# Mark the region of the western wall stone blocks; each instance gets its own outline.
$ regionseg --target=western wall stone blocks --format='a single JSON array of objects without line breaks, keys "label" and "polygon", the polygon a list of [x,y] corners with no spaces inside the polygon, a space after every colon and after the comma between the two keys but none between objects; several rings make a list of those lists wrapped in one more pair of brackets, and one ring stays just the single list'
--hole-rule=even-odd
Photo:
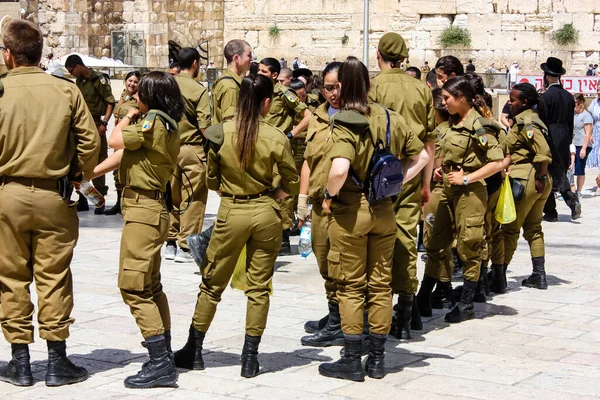
[{"label": "western wall stone blocks", "polygon": [[520,31],[525,30],[525,15],[517,14],[503,14],[501,18],[501,27],[502,31]]},{"label": "western wall stone blocks", "polygon": [[512,12],[524,14],[534,14],[539,11],[538,8],[538,2],[534,0],[508,0],[508,9]]},{"label": "western wall stone blocks", "polygon": [[423,15],[416,27],[416,30],[421,31],[435,31],[439,32],[451,26],[452,22],[452,17],[447,15]]},{"label": "western wall stone blocks", "polygon": [[456,0],[456,13],[492,13],[494,9],[492,0]]}]

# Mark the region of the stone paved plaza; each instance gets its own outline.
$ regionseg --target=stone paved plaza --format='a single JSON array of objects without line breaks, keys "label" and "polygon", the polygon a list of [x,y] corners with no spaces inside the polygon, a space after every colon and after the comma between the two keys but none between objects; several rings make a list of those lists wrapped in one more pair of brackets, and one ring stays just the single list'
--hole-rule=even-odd
[{"label": "stone paved plaza", "polygon": [[[442,318],[446,310],[434,310],[434,316],[426,320],[424,332],[416,332],[411,342],[390,337],[387,343],[387,377],[378,381],[367,378],[363,384],[321,377],[318,373],[318,363],[338,359],[339,347],[320,349],[300,346],[304,321],[321,317],[327,311],[323,287],[313,255],[304,261],[298,255],[278,258],[269,320],[260,348],[261,374],[253,379],[240,378],[239,360],[244,334],[245,298],[242,292],[227,289],[205,342],[206,371],[180,371],[178,388],[130,390],[124,388],[123,379],[139,370],[147,355],[140,343],[142,338],[127,307],[123,303],[116,287],[122,217],[94,216],[92,212],[81,213],[80,239],[72,265],[75,295],[74,323],[68,343],[68,352],[75,362],[88,368],[91,376],[85,383],[59,388],[47,388],[43,382],[46,368],[46,343],[40,340],[31,346],[35,385],[29,388],[20,388],[0,382],[0,398],[19,399],[223,399],[228,398],[283,399],[301,398],[312,399],[422,399],[472,398],[483,399],[583,399],[600,397],[600,233],[600,198],[583,198],[583,218],[572,223],[563,202],[558,202],[560,217],[558,223],[544,223],[549,290],[541,291],[521,287],[520,282],[530,271],[529,250],[522,240],[508,272],[510,291],[476,306],[476,319],[455,325],[446,324]],[[184,344],[196,300],[200,278],[195,265],[166,262],[162,266],[164,287],[170,301],[173,323],[174,349]],[[206,225],[213,219],[218,208],[218,196],[210,193]],[[0,349],[0,366],[9,360],[9,347],[4,341]],[[588,173],[587,187],[591,186],[597,170]],[[112,191],[107,204],[115,203]],[[419,278],[424,264],[419,261]]]}]

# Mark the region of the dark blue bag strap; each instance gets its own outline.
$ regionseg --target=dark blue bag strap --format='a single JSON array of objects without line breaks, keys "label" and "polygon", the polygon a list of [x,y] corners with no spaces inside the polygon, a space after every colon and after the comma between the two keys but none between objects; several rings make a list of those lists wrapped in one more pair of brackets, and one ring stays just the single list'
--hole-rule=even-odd
[{"label": "dark blue bag strap", "polygon": [[386,137],[386,148],[389,148],[390,146],[391,141],[390,122],[390,115],[388,110],[385,106],[384,108],[386,113],[387,120]]}]

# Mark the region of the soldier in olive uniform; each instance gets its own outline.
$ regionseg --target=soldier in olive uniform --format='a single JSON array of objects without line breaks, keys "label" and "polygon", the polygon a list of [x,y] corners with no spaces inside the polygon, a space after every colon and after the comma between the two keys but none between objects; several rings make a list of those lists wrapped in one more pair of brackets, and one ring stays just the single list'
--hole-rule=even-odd
[{"label": "soldier in olive uniform", "polygon": [[323,191],[327,184],[328,176],[331,165],[331,159],[327,156],[332,146],[330,125],[331,117],[340,109],[339,99],[340,87],[338,79],[338,72],[341,62],[331,62],[324,68],[323,75],[325,85],[322,90],[327,102],[318,107],[312,115],[309,125],[304,156],[305,160],[302,167],[299,198],[297,212],[300,227],[309,214],[308,203],[312,204],[311,221],[311,241],[313,252],[317,260],[319,271],[325,282],[325,289],[329,313],[318,321],[308,321],[304,327],[305,331],[313,335],[301,337],[301,344],[308,346],[318,346],[343,345],[344,341],[341,329],[341,320],[336,293],[337,287],[335,282],[329,275],[327,258],[330,248],[330,244],[327,230],[328,224],[328,216],[322,210]]},{"label": "soldier in olive uniform", "polygon": [[[243,78],[236,118],[209,128],[207,134],[210,144],[207,181],[209,188],[221,193],[221,201],[214,230],[206,255],[202,270],[203,279],[186,345],[175,354],[175,362],[178,367],[189,369],[204,369],[202,354],[203,341],[214,317],[221,295],[229,283],[240,254],[245,245],[247,249],[246,272],[247,289],[246,332],[242,356],[241,376],[248,378],[254,377],[260,371],[257,356],[260,340],[266,325],[270,301],[270,285],[281,240],[282,222],[276,197],[297,193],[299,179],[293,160],[289,143],[282,132],[269,125],[261,118],[267,115],[272,102],[273,84],[269,78],[260,75]],[[280,176],[280,187],[273,191],[272,185],[275,165]]]},{"label": "soldier in olive uniform", "polygon": [[179,53],[179,63],[182,71],[175,79],[178,84],[183,97],[185,112],[184,116],[179,123],[179,130],[181,149],[179,153],[177,165],[171,183],[171,190],[174,209],[171,215],[169,232],[166,243],[165,254],[165,259],[173,259],[177,262],[193,262],[193,258],[186,240],[189,235],[201,232],[203,224],[208,192],[206,185],[206,157],[204,149],[205,141],[204,132],[210,125],[210,107],[208,91],[201,83],[195,80],[199,72],[200,53],[194,48],[182,48]]},{"label": "soldier in olive uniform", "polygon": [[[102,73],[94,70],[85,66],[81,58],[77,55],[70,55],[65,62],[65,67],[72,76],[76,77],[76,84],[81,91],[88,107],[94,119],[100,137],[101,143],[98,164],[107,158],[108,154],[108,148],[106,134],[108,123],[112,114],[115,102],[111,87],[109,78]],[[100,176],[93,181],[94,186],[102,195],[106,196],[108,189],[106,185],[104,176]],[[87,201],[84,197],[80,195],[80,204],[77,210],[88,210]],[[94,210],[94,214],[104,214],[104,206]]]},{"label": "soldier in olive uniform", "polygon": [[323,192],[322,210],[329,215],[328,233],[330,241],[330,248],[327,257],[329,275],[335,280],[345,344],[345,356],[335,363],[324,363],[319,366],[319,373],[325,376],[360,381],[364,380],[365,372],[361,363],[361,349],[364,326],[364,311],[368,310],[370,345],[366,366],[369,377],[379,379],[385,376],[384,348],[392,317],[391,265],[396,228],[394,220],[393,201],[389,198],[369,202],[366,195],[353,178],[365,183],[372,155],[377,141],[387,142],[386,135],[390,135],[390,152],[407,160],[404,166],[405,178],[408,182],[418,174],[429,160],[422,143],[413,133],[398,114],[380,105],[368,104],[367,94],[370,82],[367,68],[354,57],[348,57],[339,70],[341,88],[340,103],[343,110],[332,116],[332,149],[327,153],[332,162],[327,184]]},{"label": "soldier in olive uniform", "polygon": [[509,132],[506,139],[511,158],[510,176],[520,182],[525,188],[524,197],[515,202],[517,214],[517,219],[513,222],[502,227],[505,244],[505,263],[509,265],[517,246],[520,231],[523,227],[523,236],[529,244],[533,267],[533,273],[522,282],[523,286],[531,287],[539,289],[547,289],[547,284],[545,268],[545,251],[542,224],[543,209],[547,199],[551,195],[552,183],[548,171],[548,166],[552,161],[550,148],[547,141],[547,129],[533,108],[541,101],[534,86],[528,83],[514,85],[510,93],[510,101],[511,111],[515,116],[515,123]]},{"label": "soldier in olive uniform", "polygon": [[392,334],[400,339],[404,332],[409,339],[412,319],[412,329],[422,329],[417,307],[413,307],[414,297],[417,291],[418,281],[416,274],[417,256],[417,228],[420,218],[422,203],[429,201],[430,187],[434,159],[435,119],[431,91],[425,83],[405,74],[400,67],[400,63],[409,55],[404,39],[396,33],[386,33],[379,41],[377,57],[381,73],[374,78],[369,95],[369,101],[383,105],[399,113],[424,145],[430,157],[430,161],[421,175],[410,181],[406,181],[401,193],[395,201],[395,209],[397,230],[392,269],[392,291],[398,294],[398,302]]},{"label": "soldier in olive uniform", "polygon": [[3,47],[2,52],[4,61],[9,70],[8,75],[1,81],[0,100],[0,141],[2,148],[0,155],[0,272],[1,325],[4,336],[12,347],[12,360],[0,370],[0,380],[20,386],[31,386],[33,382],[28,345],[33,342],[34,328],[32,322],[34,307],[30,299],[30,285],[36,281],[39,331],[40,337],[48,342],[48,365],[45,385],[56,386],[84,381],[88,375],[86,370],[71,363],[66,355],[66,340],[69,336],[69,327],[75,321],[70,315],[73,308],[73,285],[70,264],[78,237],[78,219],[76,209],[69,204],[70,190],[66,177],[89,180],[97,163],[100,142],[94,122],[81,93],[71,81],[46,74],[39,67],[43,46],[43,34],[37,26],[25,20],[4,20],[2,28]]},{"label": "soldier in olive uniform", "polygon": [[228,42],[224,49],[224,56],[227,62],[227,68],[212,86],[211,94],[212,98],[212,124],[217,124],[232,119],[236,114],[236,110],[239,94],[242,79],[250,68],[250,64],[252,60],[252,50],[249,44],[242,40],[233,40]]},{"label": "soldier in olive uniform", "polygon": [[[259,65],[259,73],[271,79],[275,85],[274,90],[273,104],[269,113],[265,119],[268,124],[279,129],[291,140],[306,129],[310,120],[311,113],[305,104],[301,102],[296,94],[291,90],[277,82],[277,80],[280,70],[280,64],[275,58],[264,58]],[[293,198],[289,197],[278,201],[282,210],[283,226],[282,247],[281,245],[280,255],[291,255],[291,248],[289,240],[290,230],[294,223],[294,215]],[[296,115],[301,116],[302,120],[294,127],[294,119]]]},{"label": "soldier in olive uniform", "polygon": [[[128,114],[129,110],[133,108],[138,109],[137,100],[137,92],[141,75],[139,71],[130,71],[125,77],[125,88],[119,101],[114,108],[115,126]],[[119,180],[118,172],[116,169],[113,173],[117,195],[117,203],[110,209],[106,210],[105,215],[112,215],[121,214],[121,196],[123,187]],[[132,121],[132,123],[136,123],[138,121]]]},{"label": "soldier in olive uniform", "polygon": [[[451,116],[451,125],[440,139],[443,160],[441,168],[436,169],[436,177],[443,176],[444,188],[435,217],[432,234],[426,245],[427,251],[426,271],[439,271],[455,236],[457,240],[457,251],[464,264],[463,273],[464,281],[460,301],[444,318],[449,322],[460,322],[474,317],[473,298],[479,277],[484,237],[484,222],[487,205],[487,192],[484,179],[501,170],[504,155],[494,135],[495,129],[489,120],[483,118],[479,112],[481,105],[476,99],[476,92],[465,77],[454,77],[447,80],[442,89],[444,101]],[[432,316],[428,298],[438,278],[425,274],[419,295],[424,301],[419,301],[419,310],[423,316]]]},{"label": "soldier in olive uniform", "polygon": [[[148,348],[150,361],[144,364],[138,374],[127,377],[124,382],[126,388],[148,388],[175,385],[177,377],[171,351],[171,321],[168,300],[162,288],[160,271],[161,261],[160,251],[168,232],[169,218],[165,200],[166,187],[174,171],[180,149],[180,139],[177,126],[185,111],[181,93],[175,79],[169,74],[156,71],[145,75],[139,85],[138,100],[139,110],[131,109],[115,128],[109,140],[110,147],[117,151],[93,171],[96,176],[119,168],[120,179],[123,184],[123,211],[124,226],[122,235],[118,284],[123,300],[129,307],[144,338],[143,346]],[[136,125],[128,125],[137,116],[138,112],[147,114],[145,118]]]}]

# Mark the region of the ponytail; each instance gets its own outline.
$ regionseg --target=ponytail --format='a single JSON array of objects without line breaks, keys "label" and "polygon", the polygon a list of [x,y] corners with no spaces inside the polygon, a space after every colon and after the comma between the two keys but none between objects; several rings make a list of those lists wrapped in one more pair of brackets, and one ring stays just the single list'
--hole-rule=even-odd
[{"label": "ponytail", "polygon": [[245,171],[250,164],[255,148],[258,135],[259,123],[259,119],[262,106],[264,100],[273,97],[274,87],[272,81],[266,77],[261,75],[245,77],[242,81],[237,107],[236,128],[237,133],[236,138],[236,147],[238,160],[243,171]]}]

